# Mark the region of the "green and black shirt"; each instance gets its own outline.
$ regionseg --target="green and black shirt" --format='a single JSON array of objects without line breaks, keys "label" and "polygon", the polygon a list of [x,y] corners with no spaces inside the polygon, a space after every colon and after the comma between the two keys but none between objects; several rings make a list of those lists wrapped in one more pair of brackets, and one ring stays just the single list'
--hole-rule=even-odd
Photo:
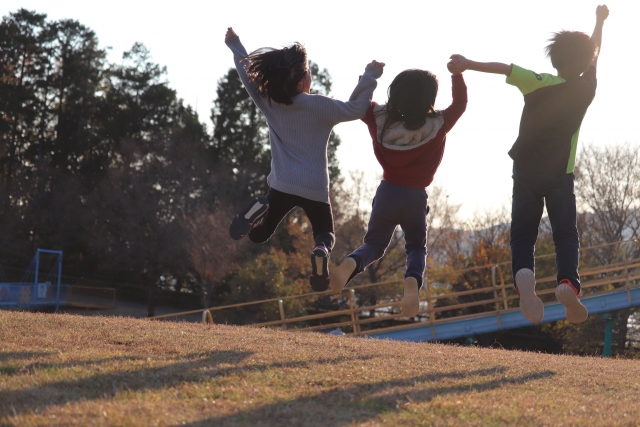
[{"label": "green and black shirt", "polygon": [[597,83],[596,68],[592,66],[581,77],[568,81],[560,77],[547,74],[538,74],[513,64],[511,74],[507,77],[506,82],[517,87],[524,96],[525,104],[522,114],[518,138],[508,153],[515,163],[515,170],[526,175],[548,176],[573,173],[575,165],[575,158],[580,126],[584,116],[595,95]]}]

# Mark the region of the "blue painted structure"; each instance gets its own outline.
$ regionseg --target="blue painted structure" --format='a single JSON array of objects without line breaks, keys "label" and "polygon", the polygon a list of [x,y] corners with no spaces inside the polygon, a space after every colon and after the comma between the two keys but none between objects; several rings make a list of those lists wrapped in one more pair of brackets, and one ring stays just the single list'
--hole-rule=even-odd
[{"label": "blue painted structure", "polygon": [[[420,342],[425,341],[445,340],[481,334],[522,327],[531,326],[531,322],[525,319],[519,309],[502,312],[495,312],[482,316],[442,323],[433,325],[433,333],[432,326],[427,322],[421,323],[412,328],[402,330],[367,334],[373,338],[412,341]],[[623,289],[583,298],[580,301],[588,308],[589,315],[640,306],[640,288]],[[565,319],[565,307],[559,303],[545,304],[545,314],[541,323],[552,322]]]},{"label": "blue painted structure", "polygon": [[[20,282],[8,282],[4,277],[4,273],[0,279],[5,279],[0,282],[0,308],[14,307],[27,309],[50,306],[55,308],[56,312],[59,311],[60,305],[65,303],[69,289],[69,285],[61,285],[61,278],[63,251],[59,251],[42,249],[37,249],[36,254]],[[49,254],[55,257],[52,267],[45,277],[40,274],[41,264],[41,255]]]}]

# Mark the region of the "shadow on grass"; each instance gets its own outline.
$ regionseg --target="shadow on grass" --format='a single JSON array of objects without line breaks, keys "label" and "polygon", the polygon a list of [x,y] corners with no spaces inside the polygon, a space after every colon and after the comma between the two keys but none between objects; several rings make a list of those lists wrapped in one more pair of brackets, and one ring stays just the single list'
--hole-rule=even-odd
[{"label": "shadow on grass", "polygon": [[144,358],[133,356],[119,356],[108,358],[60,363],[50,362],[36,362],[20,366],[10,365],[0,365],[0,374],[10,376],[15,375],[19,375],[28,373],[33,374],[38,371],[47,370],[58,370],[77,367],[91,367],[113,362],[120,362],[129,361],[144,360]]},{"label": "shadow on grass", "polygon": [[[359,360],[370,360],[370,356],[334,359],[323,359],[308,361],[278,362],[265,364],[239,364],[254,353],[242,351],[216,351],[209,353],[200,353],[181,356],[178,362],[168,364],[158,367],[147,367],[83,377],[79,379],[66,380],[20,389],[8,389],[0,390],[0,418],[15,415],[36,409],[40,410],[53,405],[63,405],[67,403],[111,397],[121,391],[139,391],[163,389],[186,383],[199,383],[236,374],[274,369],[310,367],[321,364],[336,364]],[[93,363],[89,361],[45,364],[47,369],[63,369],[81,365],[88,366],[120,361],[119,358],[99,359]],[[122,361],[132,361],[145,362],[145,358],[130,358],[124,357]],[[64,371],[54,373],[57,375],[64,374]],[[37,376],[37,371],[32,372]]]},{"label": "shadow on grass", "polygon": [[[191,427],[226,426],[297,425],[320,425],[328,427],[335,427],[365,422],[381,414],[397,411],[406,404],[428,402],[439,396],[464,393],[488,391],[515,384],[521,384],[535,380],[551,378],[556,374],[551,371],[542,371],[511,378],[492,379],[454,386],[437,386],[438,380],[451,379],[462,379],[475,376],[501,375],[506,370],[502,367],[491,369],[420,376],[412,378],[361,384],[343,388],[338,388],[290,400],[282,401],[233,414],[214,417],[183,425]],[[415,387],[410,390],[397,390],[404,387]],[[424,388],[415,389],[416,385]]]},{"label": "shadow on grass", "polygon": [[41,352],[23,351],[18,352],[0,352],[0,362],[4,362],[8,361],[29,359],[34,358],[47,356],[53,354],[52,352]]}]

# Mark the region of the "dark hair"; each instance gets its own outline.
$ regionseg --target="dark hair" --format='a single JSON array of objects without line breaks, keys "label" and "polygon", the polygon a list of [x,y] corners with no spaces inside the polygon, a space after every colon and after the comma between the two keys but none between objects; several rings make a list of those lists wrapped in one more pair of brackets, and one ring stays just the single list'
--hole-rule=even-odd
[{"label": "dark hair", "polygon": [[563,31],[555,33],[552,38],[548,40],[552,42],[546,48],[546,54],[551,60],[553,67],[561,73],[571,76],[578,76],[585,72],[595,56],[598,54],[598,48],[594,41],[585,33],[576,31]]},{"label": "dark hair", "polygon": [[398,74],[391,83],[387,91],[388,99],[385,109],[380,112],[385,112],[387,116],[380,135],[380,140],[389,127],[395,123],[400,122],[409,130],[416,130],[423,126],[427,118],[437,116],[434,106],[438,88],[438,81],[435,75],[429,71],[416,69],[409,69]]},{"label": "dark hair", "polygon": [[305,48],[299,43],[295,43],[290,46],[281,49],[265,48],[259,49],[246,56],[249,61],[247,73],[252,81],[257,82],[260,95],[276,102],[290,105],[294,96],[298,94],[297,85],[307,72],[307,56]]}]

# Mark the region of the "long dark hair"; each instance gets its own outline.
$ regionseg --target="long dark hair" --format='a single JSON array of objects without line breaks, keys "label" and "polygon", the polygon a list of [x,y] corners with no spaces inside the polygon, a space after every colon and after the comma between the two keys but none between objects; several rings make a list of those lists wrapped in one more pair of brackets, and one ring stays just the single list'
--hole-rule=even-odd
[{"label": "long dark hair", "polygon": [[290,105],[294,96],[298,94],[297,85],[307,72],[307,56],[305,48],[299,43],[295,43],[290,46],[281,49],[265,48],[259,49],[246,56],[249,61],[247,72],[251,80],[258,83],[258,90],[261,96],[282,104]]},{"label": "long dark hair", "polygon": [[438,89],[438,81],[435,75],[429,71],[416,69],[409,69],[398,74],[390,85],[387,92],[388,100],[385,108],[379,113],[386,113],[386,118],[380,136],[380,140],[389,127],[395,123],[400,122],[409,130],[417,130],[425,124],[428,117],[436,117],[437,113],[434,108],[435,101]]}]

